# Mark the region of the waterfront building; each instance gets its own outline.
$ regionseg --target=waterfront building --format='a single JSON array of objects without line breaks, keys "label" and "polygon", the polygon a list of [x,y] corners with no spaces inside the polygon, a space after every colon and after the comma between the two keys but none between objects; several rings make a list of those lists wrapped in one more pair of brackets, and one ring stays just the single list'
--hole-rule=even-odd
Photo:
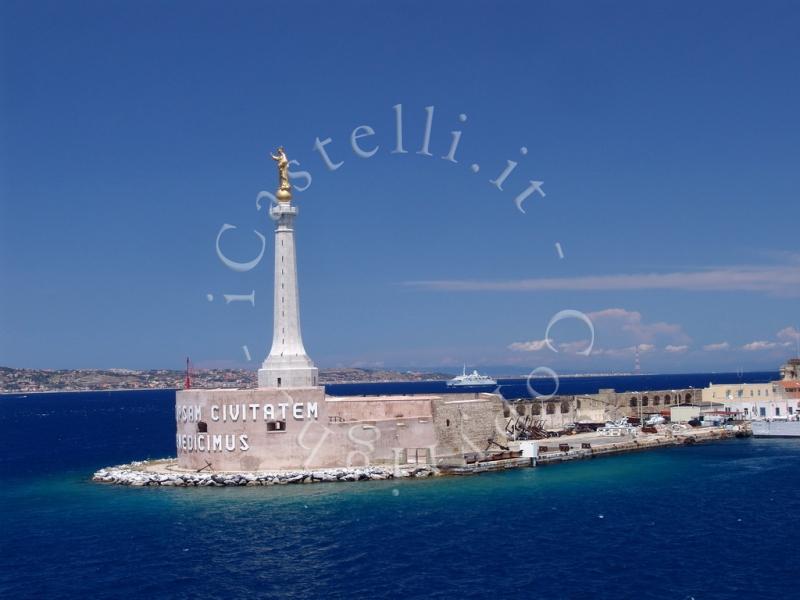
[{"label": "waterfront building", "polygon": [[725,400],[723,403],[725,411],[736,415],[745,420],[772,419],[770,418],[784,419],[798,414],[796,402],[791,402],[786,398],[778,394],[774,394],[768,398],[764,397],[749,399],[739,399]]},{"label": "waterfront building", "polygon": [[713,402],[737,402],[773,399],[779,395],[779,391],[775,382],[767,382],[765,383],[748,383],[726,384],[716,384],[710,383],[708,387],[702,390],[702,399],[704,403]]},{"label": "waterfront building", "polygon": [[753,434],[757,437],[800,437],[800,358],[789,359],[781,368],[781,380],[774,382],[776,392],[781,403],[773,406],[764,406],[759,402],[750,407],[744,406],[743,410],[750,408]]},{"label": "waterfront building", "polygon": [[[789,360],[780,368],[781,378],[782,381],[793,382],[800,384],[800,358],[794,358]],[[800,392],[800,390],[796,391]]]},{"label": "waterfront building", "polygon": [[528,398],[516,400],[513,404],[513,409],[507,408],[504,416],[515,420],[519,417],[528,417],[541,423],[544,428],[550,430],[561,430],[575,423],[604,423],[608,421],[615,421],[623,417],[634,417],[644,419],[655,414],[669,416],[671,407],[682,404],[691,404],[698,391],[693,388],[626,392],[618,392],[607,387],[595,394],[563,395],[541,398]]},{"label": "waterfront building", "polygon": [[719,402],[723,403],[725,412],[735,414],[746,420],[779,419],[796,419],[800,414],[800,359],[791,359],[780,368],[781,380],[763,383],[711,384],[703,390],[703,403]]},{"label": "waterfront building", "polygon": [[622,392],[617,392],[612,389],[601,389],[597,395],[608,408],[610,419],[615,420],[623,416],[644,418],[654,414],[661,414],[668,415],[671,407],[677,405],[695,402],[699,392],[694,388],[685,388],[683,389],[657,390]]},{"label": "waterfront building", "polygon": [[[800,401],[800,358],[793,358],[786,362],[781,368],[781,380],[777,382],[781,395],[790,400],[796,400]],[[798,403],[797,408],[800,409],[800,403]]]},{"label": "waterfront building", "polygon": [[694,419],[714,417],[717,417],[725,414],[725,406],[723,403],[713,402],[714,403],[692,404],[684,404],[671,407],[669,411],[670,421],[676,423],[685,423]]}]

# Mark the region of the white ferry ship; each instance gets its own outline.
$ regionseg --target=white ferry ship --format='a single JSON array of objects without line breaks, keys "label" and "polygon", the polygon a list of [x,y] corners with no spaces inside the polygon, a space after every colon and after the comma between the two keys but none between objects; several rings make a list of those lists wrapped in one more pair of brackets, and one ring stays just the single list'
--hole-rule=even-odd
[{"label": "white ferry ship", "polygon": [[475,370],[471,373],[467,375],[465,365],[462,374],[446,382],[448,387],[466,387],[489,386],[493,386],[497,385],[497,381],[485,375],[481,375]]}]

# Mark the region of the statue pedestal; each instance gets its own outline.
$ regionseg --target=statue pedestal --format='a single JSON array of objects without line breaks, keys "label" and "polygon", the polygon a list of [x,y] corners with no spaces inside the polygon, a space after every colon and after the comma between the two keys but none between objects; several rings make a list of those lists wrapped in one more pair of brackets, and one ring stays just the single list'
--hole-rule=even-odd
[{"label": "statue pedestal", "polygon": [[318,378],[318,371],[309,357],[305,356],[284,357],[269,355],[258,372],[258,388],[301,388],[317,386]]}]

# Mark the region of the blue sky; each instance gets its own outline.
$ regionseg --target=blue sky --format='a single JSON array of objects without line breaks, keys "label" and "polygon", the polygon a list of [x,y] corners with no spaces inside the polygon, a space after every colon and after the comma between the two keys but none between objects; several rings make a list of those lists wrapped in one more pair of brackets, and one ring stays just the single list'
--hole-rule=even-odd
[{"label": "blue sky", "polygon": [[[199,366],[259,366],[271,343],[272,223],[255,202],[258,192],[276,188],[275,166],[267,154],[281,143],[312,179],[310,188],[295,193],[301,306],[305,345],[318,365],[421,367],[503,366],[524,372],[543,365],[564,372],[632,369],[637,346],[645,372],[775,368],[794,352],[800,326],[800,244],[796,233],[800,182],[800,8],[795,2],[338,2],[3,2],[0,104],[0,365],[23,367],[180,367],[186,354]],[[562,319],[550,331],[552,350],[543,343],[548,322],[566,308],[588,314],[597,334],[590,356],[581,355],[589,329],[578,319]],[[215,238],[224,224],[223,252],[234,261],[249,261],[260,251],[259,230],[268,241],[263,260],[247,273],[229,270],[216,255]],[[359,158],[350,146],[351,131],[366,125],[376,132],[358,142],[374,156]],[[314,147],[316,139],[332,138],[326,149],[340,168],[330,171]],[[395,153],[397,104],[402,105],[404,153]],[[429,106],[434,106],[428,156],[421,152]],[[514,203],[533,180],[543,182],[523,203],[524,215]],[[454,162],[446,160],[453,130],[462,131]],[[518,163],[499,189],[493,183],[510,160]],[[223,295],[253,293],[256,302],[224,302]]]}]

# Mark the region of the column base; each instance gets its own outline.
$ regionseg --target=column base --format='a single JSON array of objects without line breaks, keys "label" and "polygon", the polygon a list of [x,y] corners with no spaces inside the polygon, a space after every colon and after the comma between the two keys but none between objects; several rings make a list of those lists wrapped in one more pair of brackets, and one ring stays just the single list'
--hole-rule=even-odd
[{"label": "column base", "polygon": [[258,370],[258,388],[306,388],[318,386],[318,369],[315,367],[300,366],[296,367],[286,366],[265,366]]}]

